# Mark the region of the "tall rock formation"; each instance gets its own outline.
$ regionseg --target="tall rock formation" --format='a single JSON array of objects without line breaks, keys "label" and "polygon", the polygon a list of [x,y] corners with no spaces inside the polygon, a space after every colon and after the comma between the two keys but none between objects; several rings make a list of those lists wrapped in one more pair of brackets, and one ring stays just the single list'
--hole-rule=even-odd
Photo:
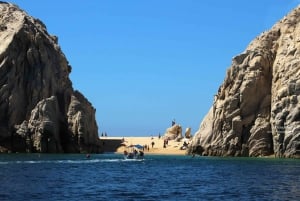
[{"label": "tall rock formation", "polygon": [[241,54],[233,58],[232,65],[227,71],[226,78],[216,94],[215,99],[211,108],[201,124],[200,128],[194,136],[192,145],[189,152],[204,155],[227,156],[262,156],[274,154],[277,157],[300,157],[300,42],[300,7],[298,7],[276,24],[268,31],[263,33],[249,44],[246,50]]},{"label": "tall rock formation", "polygon": [[57,37],[48,34],[45,26],[41,21],[30,16],[16,6],[5,2],[0,2],[0,104],[0,151],[56,153],[59,152],[96,152],[100,151],[99,147],[98,130],[95,118],[95,110],[89,101],[79,92],[73,90],[71,81],[68,76],[71,71],[70,65],[59,47]]}]

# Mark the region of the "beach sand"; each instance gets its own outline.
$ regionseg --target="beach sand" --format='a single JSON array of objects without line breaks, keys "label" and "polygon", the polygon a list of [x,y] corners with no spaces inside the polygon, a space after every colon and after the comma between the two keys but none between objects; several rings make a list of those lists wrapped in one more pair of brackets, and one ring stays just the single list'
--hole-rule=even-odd
[{"label": "beach sand", "polygon": [[[116,151],[116,153],[123,153],[126,148],[126,146],[139,144],[143,146],[146,145],[149,147],[149,150],[145,148],[144,153],[147,154],[170,155],[186,155],[186,150],[180,150],[180,148],[183,144],[183,141],[179,142],[178,142],[174,140],[169,140],[167,145],[165,149],[163,146],[164,144],[164,140],[163,138],[155,137],[124,137],[124,146],[119,147]],[[117,137],[104,137],[107,139],[121,139],[123,138]],[[154,145],[152,149],[152,146],[152,142],[154,142]]]}]

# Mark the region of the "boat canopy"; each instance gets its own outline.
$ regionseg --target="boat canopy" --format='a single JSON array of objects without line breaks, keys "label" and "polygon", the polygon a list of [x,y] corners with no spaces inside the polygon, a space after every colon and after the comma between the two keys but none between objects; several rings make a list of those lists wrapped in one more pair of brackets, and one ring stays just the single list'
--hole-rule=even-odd
[{"label": "boat canopy", "polygon": [[137,145],[132,145],[128,146],[131,147],[139,149],[143,149],[145,147],[139,144],[135,144]]}]

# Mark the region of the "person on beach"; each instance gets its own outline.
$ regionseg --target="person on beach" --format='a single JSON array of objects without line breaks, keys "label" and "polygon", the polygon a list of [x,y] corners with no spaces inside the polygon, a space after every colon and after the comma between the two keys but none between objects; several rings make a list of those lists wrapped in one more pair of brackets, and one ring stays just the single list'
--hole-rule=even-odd
[{"label": "person on beach", "polygon": [[151,144],[152,146],[153,149],[155,143],[154,142],[153,140]]}]

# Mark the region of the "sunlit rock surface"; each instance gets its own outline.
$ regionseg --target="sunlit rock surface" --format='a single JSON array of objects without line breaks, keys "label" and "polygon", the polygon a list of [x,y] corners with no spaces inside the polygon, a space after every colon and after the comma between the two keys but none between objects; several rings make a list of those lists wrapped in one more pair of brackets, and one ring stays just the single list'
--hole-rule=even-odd
[{"label": "sunlit rock surface", "polygon": [[41,21],[30,16],[16,6],[8,3],[0,2],[0,104],[0,151],[5,152],[28,152],[57,153],[100,152],[97,124],[95,120],[95,110],[89,101],[79,92],[73,90],[69,75],[71,71],[71,67],[61,50],[58,44],[58,38],[47,33],[46,27]]},{"label": "sunlit rock surface", "polygon": [[197,153],[201,155],[224,156],[263,156],[274,155],[277,157],[300,157],[300,106],[299,102],[300,98],[300,8],[298,7],[277,23],[270,30],[263,33],[252,41],[245,51],[239,55],[233,58],[232,65],[227,71],[225,79],[223,83],[216,94],[215,99],[208,113],[202,122],[199,129],[194,136],[192,145],[190,149],[190,153]]}]

